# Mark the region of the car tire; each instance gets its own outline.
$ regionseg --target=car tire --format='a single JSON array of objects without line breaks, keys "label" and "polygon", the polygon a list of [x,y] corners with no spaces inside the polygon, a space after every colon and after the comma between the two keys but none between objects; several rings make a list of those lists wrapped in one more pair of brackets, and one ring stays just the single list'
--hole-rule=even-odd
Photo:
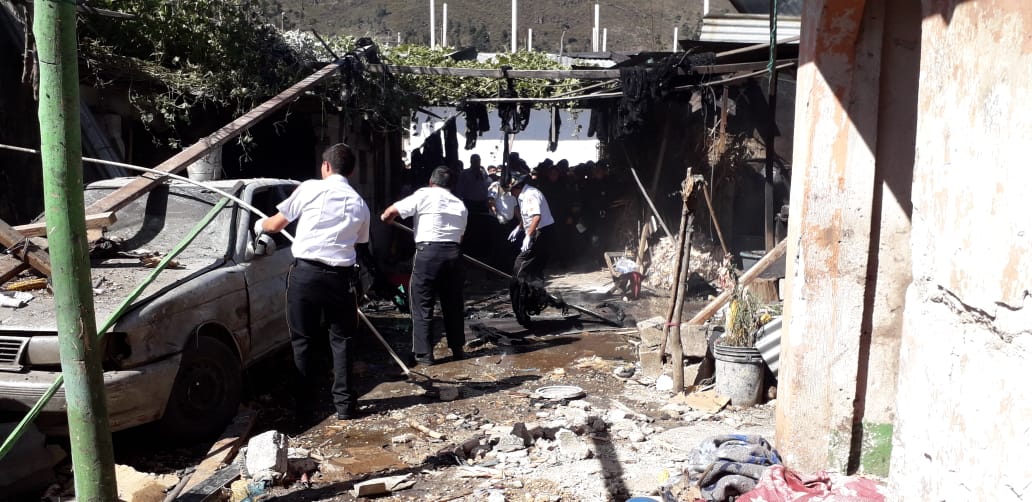
[{"label": "car tire", "polygon": [[169,438],[178,441],[197,441],[217,436],[238,411],[242,390],[242,378],[241,365],[233,350],[224,343],[211,337],[200,336],[190,339],[184,351],[178,372],[162,418],[157,426]]}]

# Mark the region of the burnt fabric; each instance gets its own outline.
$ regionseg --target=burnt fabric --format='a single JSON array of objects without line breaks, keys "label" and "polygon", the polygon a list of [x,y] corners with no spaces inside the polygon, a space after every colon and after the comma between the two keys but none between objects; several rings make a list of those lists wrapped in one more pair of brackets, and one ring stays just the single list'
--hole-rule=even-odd
[{"label": "burnt fabric", "polygon": [[[503,102],[498,105],[498,114],[501,120],[500,131],[507,133],[517,133],[523,131],[526,127],[529,121],[530,109],[531,105],[527,103],[518,104],[510,102]],[[515,98],[519,97],[513,82],[510,78],[506,83],[504,87],[500,87],[498,97],[503,98]],[[509,67],[503,67],[502,70],[509,69]]]},{"label": "burnt fabric", "polygon": [[446,121],[442,129],[442,134],[444,138],[444,151],[445,165],[452,169],[457,169],[459,164],[458,151],[457,128],[456,121],[454,117]]},{"label": "burnt fabric", "polygon": [[462,288],[464,281],[464,267],[459,244],[454,242],[421,242],[416,245],[417,252],[413,260],[413,269],[410,284],[410,307],[413,324],[413,352],[417,354],[433,354],[432,323],[436,300],[440,300],[445,332],[449,347],[455,352],[461,352],[465,341],[463,328],[464,312]]},{"label": "burnt fabric", "polygon": [[550,152],[555,152],[557,148],[559,140],[560,130],[562,120],[560,111],[558,107],[552,107],[550,114],[550,125],[547,149]]},{"label": "burnt fabric", "polygon": [[638,67],[622,68],[620,72],[620,80],[623,93],[618,106],[618,119],[619,125],[618,136],[624,136],[634,134],[646,120],[647,114],[653,105],[664,98],[671,88],[670,84],[676,73],[676,68],[665,65],[661,65],[654,68]]},{"label": "burnt fabric", "polygon": [[444,164],[444,149],[440,132],[436,132],[430,134],[423,143],[422,152],[423,175],[420,179],[424,182],[429,176],[433,169]]},{"label": "burnt fabric", "polygon": [[528,250],[520,253],[514,262],[512,278],[510,282],[510,298],[514,313],[518,322],[522,325],[527,325],[530,321],[529,316],[538,314],[549,306],[550,300],[545,288],[544,269],[548,262],[553,244],[552,225],[539,229],[538,236],[532,241]]},{"label": "burnt fabric", "polygon": [[467,151],[475,148],[478,137],[490,130],[490,126],[486,104],[478,103],[463,103],[458,108],[459,111],[465,114],[465,122],[466,126],[465,131],[466,141],[464,147]]},{"label": "burnt fabric", "polygon": [[781,465],[770,466],[764,473],[755,488],[738,498],[738,502],[784,501],[789,502],[880,502],[885,500],[886,489],[869,478],[832,475],[822,471],[812,476],[802,476]]}]

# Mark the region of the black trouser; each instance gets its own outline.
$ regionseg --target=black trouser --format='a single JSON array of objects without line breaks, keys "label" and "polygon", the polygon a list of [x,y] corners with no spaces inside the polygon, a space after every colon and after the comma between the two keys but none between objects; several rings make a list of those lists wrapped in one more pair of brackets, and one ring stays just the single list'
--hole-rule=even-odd
[{"label": "black trouser", "polygon": [[432,332],[431,328],[436,300],[440,300],[448,346],[454,351],[461,351],[465,341],[464,328],[464,305],[462,293],[464,278],[461,251],[458,243],[448,242],[417,242],[410,284],[410,307],[412,322],[413,354],[431,354],[433,347]]},{"label": "black trouser", "polygon": [[553,224],[539,230],[528,250],[520,253],[515,259],[510,287],[510,300],[518,322],[526,326],[530,320],[528,315],[534,315],[540,312],[548,303],[547,296],[545,290],[544,269],[547,264],[553,248]]},{"label": "black trouser", "polygon": [[[533,240],[528,250],[520,253],[515,260],[513,270],[513,282],[521,280],[540,287],[544,287],[544,269],[548,262],[554,247],[552,242],[554,237],[552,231],[555,225],[550,225],[539,230],[537,236]],[[521,240],[516,242],[522,244]]]},{"label": "black trouser", "polygon": [[298,259],[290,269],[287,288],[287,320],[290,331],[295,364],[299,377],[296,383],[295,394],[300,409],[312,409],[322,367],[319,349],[326,346],[327,336],[332,357],[334,379],[331,391],[334,405],[339,412],[354,407],[357,397],[351,386],[352,356],[348,348],[351,338],[358,328],[357,306],[354,285],[356,270],[352,267],[333,267],[312,261]]}]

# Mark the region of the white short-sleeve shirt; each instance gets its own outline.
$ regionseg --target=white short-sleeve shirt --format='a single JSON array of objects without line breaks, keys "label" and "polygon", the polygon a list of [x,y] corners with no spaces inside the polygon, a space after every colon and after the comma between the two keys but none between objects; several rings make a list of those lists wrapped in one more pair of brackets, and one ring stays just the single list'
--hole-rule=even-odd
[{"label": "white short-sleeve shirt", "polygon": [[467,209],[461,200],[446,189],[440,187],[432,186],[418,189],[415,193],[393,204],[402,218],[415,216],[414,229],[416,242],[460,242],[466,227],[468,215]]},{"label": "white short-sleeve shirt", "polygon": [[525,185],[518,196],[519,206],[524,229],[528,227],[534,215],[540,215],[541,218],[537,228],[539,230],[553,224],[554,220],[549,208],[548,203],[541,191],[534,187],[529,185]]},{"label": "white short-sleeve shirt", "polygon": [[334,174],[324,179],[305,181],[286,199],[276,207],[288,221],[298,220],[295,238],[291,248],[295,258],[314,260],[333,266],[350,266],[356,264],[357,254],[354,245],[368,242],[370,211],[364,200],[350,185],[344,177],[338,174]]}]

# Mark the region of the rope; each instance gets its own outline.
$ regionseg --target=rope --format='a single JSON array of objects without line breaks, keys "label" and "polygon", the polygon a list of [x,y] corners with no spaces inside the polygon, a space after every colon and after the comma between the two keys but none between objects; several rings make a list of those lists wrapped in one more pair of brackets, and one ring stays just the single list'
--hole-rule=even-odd
[{"label": "rope", "polygon": [[[230,201],[228,198],[222,198],[180,243],[168,254],[161,261],[152,273],[124,299],[116,311],[110,315],[103,325],[97,331],[97,339],[100,340],[129,307],[168,265],[171,261],[185,249]],[[0,446],[0,459],[2,459],[9,453],[28,427],[36,418],[44,406],[56,393],[63,384],[64,380],[63,374],[59,374],[55,380]]]}]

